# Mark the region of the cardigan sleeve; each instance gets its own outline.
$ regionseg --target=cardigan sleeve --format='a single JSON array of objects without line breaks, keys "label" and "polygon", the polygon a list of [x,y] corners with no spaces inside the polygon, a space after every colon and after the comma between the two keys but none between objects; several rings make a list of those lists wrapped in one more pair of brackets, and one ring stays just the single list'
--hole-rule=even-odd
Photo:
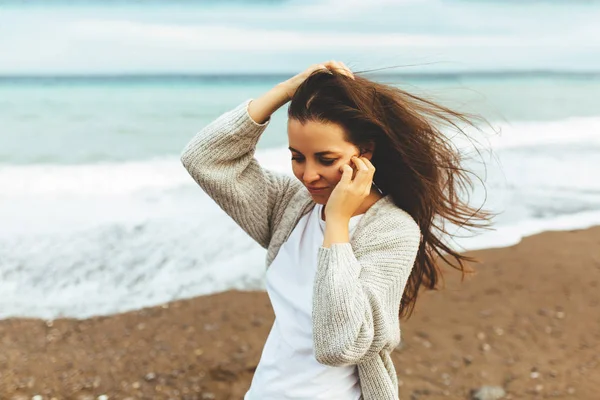
[{"label": "cardigan sleeve", "polygon": [[229,216],[257,242],[263,247],[268,247],[274,227],[293,195],[301,185],[297,180],[290,176],[263,169],[254,157],[256,144],[272,118],[261,124],[253,120],[248,112],[248,105],[252,99],[247,99],[233,109],[224,113],[197,133],[185,147],[181,155],[181,162],[195,181]]},{"label": "cardigan sleeve", "polygon": [[421,237],[418,225],[411,219],[389,232],[372,236],[361,250],[361,255],[357,258],[350,243],[341,243],[333,244],[328,248],[320,247],[318,251],[318,263],[313,296],[313,334],[316,360],[322,364],[333,366],[356,364],[365,359],[376,355],[387,346],[395,346],[400,342],[399,309],[402,295],[417,255]]}]

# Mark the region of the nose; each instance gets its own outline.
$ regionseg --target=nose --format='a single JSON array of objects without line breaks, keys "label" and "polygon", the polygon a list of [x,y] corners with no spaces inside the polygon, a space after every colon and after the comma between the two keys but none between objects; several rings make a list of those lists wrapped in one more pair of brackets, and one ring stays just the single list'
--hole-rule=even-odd
[{"label": "nose", "polygon": [[320,175],[318,169],[314,164],[310,163],[307,162],[305,168],[303,172],[303,181],[306,183],[311,183],[319,180],[320,179]]}]

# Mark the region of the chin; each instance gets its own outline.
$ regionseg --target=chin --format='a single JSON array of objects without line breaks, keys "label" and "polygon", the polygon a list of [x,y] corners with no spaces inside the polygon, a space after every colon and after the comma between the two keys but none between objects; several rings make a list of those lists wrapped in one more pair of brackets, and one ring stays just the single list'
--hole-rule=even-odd
[{"label": "chin", "polygon": [[323,205],[325,205],[328,199],[328,196],[322,195],[312,195],[311,193],[311,196],[315,203]]}]

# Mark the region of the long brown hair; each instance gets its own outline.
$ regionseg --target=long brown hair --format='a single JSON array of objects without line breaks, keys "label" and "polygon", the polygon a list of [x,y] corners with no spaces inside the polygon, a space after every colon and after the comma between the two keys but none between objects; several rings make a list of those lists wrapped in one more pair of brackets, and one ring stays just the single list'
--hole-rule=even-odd
[{"label": "long brown hair", "polygon": [[360,76],[355,71],[353,79],[339,73],[320,70],[313,73],[297,89],[288,108],[288,117],[303,123],[310,121],[339,124],[344,129],[347,140],[360,148],[374,144],[374,152],[371,160],[375,167],[374,183],[384,195],[389,194],[396,205],[411,215],[420,227],[422,239],[412,271],[403,294],[398,317],[410,317],[414,309],[421,284],[428,289],[437,289],[442,273],[436,262],[435,254],[452,267],[462,272],[462,276],[473,271],[465,262],[480,262],[476,259],[453,250],[445,242],[450,236],[445,227],[446,220],[465,229],[486,228],[491,225],[492,213],[481,208],[473,208],[459,197],[461,192],[473,187],[469,171],[461,167],[463,155],[441,130],[450,128],[468,137],[464,127],[477,127],[476,121],[486,121],[481,117],[457,112],[424,98],[409,93],[394,86],[378,83]]}]

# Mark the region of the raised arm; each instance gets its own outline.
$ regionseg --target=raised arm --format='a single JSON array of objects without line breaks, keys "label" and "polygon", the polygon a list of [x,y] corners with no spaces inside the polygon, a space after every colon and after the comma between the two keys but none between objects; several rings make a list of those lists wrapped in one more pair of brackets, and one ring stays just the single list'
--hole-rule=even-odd
[{"label": "raised arm", "polygon": [[257,99],[248,99],[233,109],[223,114],[199,132],[187,145],[181,155],[181,161],[190,174],[206,193],[254,239],[263,247],[268,247],[274,228],[278,223],[288,203],[295,193],[302,188],[302,184],[291,177],[262,169],[254,157],[255,148],[260,136],[270,121],[270,115],[291,99],[297,89],[307,77],[319,70],[335,68],[352,77],[352,73],[341,63],[330,61],[323,64],[315,64],[289,79],[279,84]]},{"label": "raised arm", "polygon": [[292,177],[263,169],[254,157],[256,144],[269,123],[271,114],[288,101],[289,96],[284,86],[278,85],[259,98],[246,100],[235,108],[223,114],[196,134],[183,150],[181,160],[185,168],[206,193],[255,240],[263,247],[268,247],[276,218],[282,214],[288,202],[302,185]]}]

